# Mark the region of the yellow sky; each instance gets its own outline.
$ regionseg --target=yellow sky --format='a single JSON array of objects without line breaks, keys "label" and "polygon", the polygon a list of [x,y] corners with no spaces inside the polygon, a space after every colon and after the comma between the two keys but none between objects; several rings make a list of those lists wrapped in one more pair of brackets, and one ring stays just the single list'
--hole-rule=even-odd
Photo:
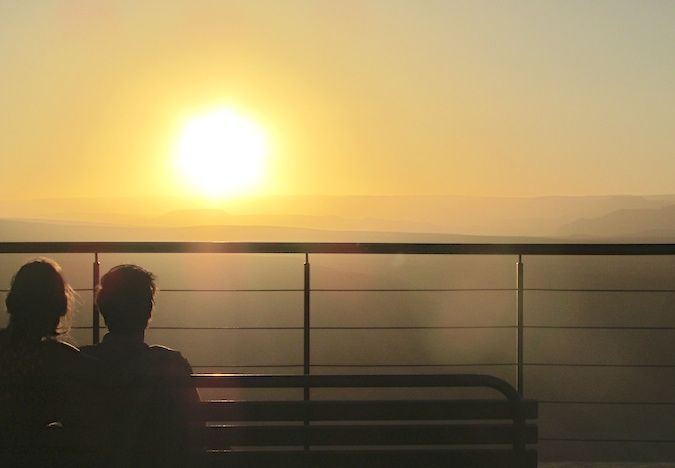
[{"label": "yellow sky", "polygon": [[369,194],[560,195],[630,193],[675,193],[675,18],[675,3],[664,1],[529,2],[399,1],[226,1],[123,1],[93,2],[79,1],[0,1],[0,157],[0,198],[172,194],[183,190],[173,171],[171,151],[184,118],[221,105],[232,106],[264,128],[271,142],[266,182],[261,194]]}]

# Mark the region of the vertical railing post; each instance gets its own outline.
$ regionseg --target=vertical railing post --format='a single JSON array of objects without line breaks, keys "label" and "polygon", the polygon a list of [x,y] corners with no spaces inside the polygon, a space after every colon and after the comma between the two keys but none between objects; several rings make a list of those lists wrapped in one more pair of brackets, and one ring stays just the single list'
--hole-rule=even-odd
[{"label": "vertical railing post", "polygon": [[[304,334],[303,341],[304,346],[303,355],[303,371],[305,375],[310,375],[310,269],[309,256],[306,252],[305,256],[304,271],[304,317],[303,330]],[[307,387],[306,392],[305,399],[310,399],[308,394],[309,390]]]},{"label": "vertical railing post", "polygon": [[[308,253],[305,253],[304,274],[304,312],[303,335],[303,372],[305,376],[305,384],[303,390],[303,397],[305,401],[310,401],[310,389],[309,382],[307,377],[310,373],[310,292],[311,288],[310,281],[310,266]],[[308,451],[310,447],[307,432],[305,434],[304,449]],[[309,426],[309,417],[307,416],[304,421],[304,426]]]},{"label": "vertical railing post", "polygon": [[518,255],[516,278],[517,296],[517,389],[522,398],[524,395],[524,312],[523,308],[524,290],[524,272],[522,258],[522,254]]},{"label": "vertical railing post", "polygon": [[93,344],[98,344],[100,341],[100,316],[96,302],[96,290],[99,283],[100,277],[100,265],[98,255],[98,253],[94,253],[93,271],[92,304],[92,330],[93,336],[92,338]]}]

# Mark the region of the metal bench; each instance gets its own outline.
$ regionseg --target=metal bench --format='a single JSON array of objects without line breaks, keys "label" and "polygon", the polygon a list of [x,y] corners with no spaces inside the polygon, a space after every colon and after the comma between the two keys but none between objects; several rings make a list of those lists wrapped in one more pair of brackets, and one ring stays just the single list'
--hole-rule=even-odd
[{"label": "metal bench", "polygon": [[[248,467],[465,467],[536,467],[537,463],[537,402],[522,399],[512,386],[503,380],[487,375],[282,375],[194,374],[193,379],[197,388],[264,389],[287,392],[281,399],[227,399],[202,401],[198,418],[204,426],[205,464],[209,466]],[[435,388],[433,398],[420,398],[418,388],[446,387],[451,393],[459,387],[490,388],[501,394],[501,398],[486,397],[436,398],[440,390]],[[383,393],[395,388],[399,395],[395,399],[357,395],[364,390]],[[338,396],[315,396],[327,390]],[[296,389],[291,397],[285,389]]]}]

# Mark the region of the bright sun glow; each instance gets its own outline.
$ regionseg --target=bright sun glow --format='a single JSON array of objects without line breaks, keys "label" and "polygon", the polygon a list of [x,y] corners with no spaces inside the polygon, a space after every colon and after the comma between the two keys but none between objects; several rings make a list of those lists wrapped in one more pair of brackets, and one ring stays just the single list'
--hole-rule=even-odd
[{"label": "bright sun glow", "polygon": [[177,169],[192,189],[210,198],[221,198],[240,194],[250,191],[262,182],[267,151],[267,142],[265,134],[255,123],[229,108],[224,108],[200,115],[188,120],[182,129],[176,148],[176,157]]}]

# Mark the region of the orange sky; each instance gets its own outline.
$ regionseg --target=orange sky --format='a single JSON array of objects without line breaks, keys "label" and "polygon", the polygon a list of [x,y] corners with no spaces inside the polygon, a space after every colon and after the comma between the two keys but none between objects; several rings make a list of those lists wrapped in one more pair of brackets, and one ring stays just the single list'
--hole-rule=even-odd
[{"label": "orange sky", "polygon": [[174,172],[171,153],[182,119],[218,105],[231,105],[266,129],[271,143],[266,180],[260,194],[447,194],[516,196],[675,192],[675,5],[667,1],[466,2],[460,1],[286,1],[282,2],[132,1],[74,1],[0,2],[0,153],[3,163],[0,178],[0,199],[44,197],[183,194],[183,189]]}]

